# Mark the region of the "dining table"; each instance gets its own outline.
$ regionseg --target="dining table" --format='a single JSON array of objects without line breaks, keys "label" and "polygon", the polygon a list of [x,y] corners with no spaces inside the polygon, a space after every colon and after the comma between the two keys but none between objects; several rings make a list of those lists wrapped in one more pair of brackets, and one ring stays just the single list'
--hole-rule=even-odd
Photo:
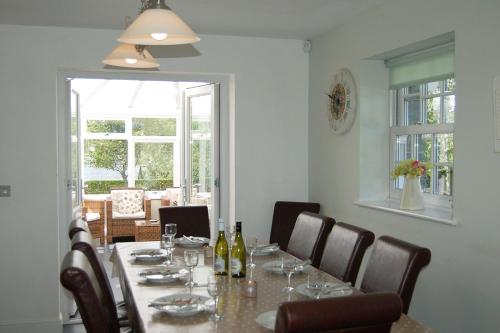
[{"label": "dining table", "polygon": [[[132,328],[137,333],[160,333],[235,332],[239,333],[272,332],[273,330],[262,327],[256,320],[259,315],[277,309],[282,302],[305,300],[310,298],[294,290],[288,294],[282,290],[287,284],[287,277],[282,274],[277,274],[265,269],[266,262],[295,259],[289,254],[280,250],[268,255],[252,256],[255,267],[252,271],[252,280],[256,281],[256,297],[248,297],[245,293],[248,279],[225,276],[225,291],[218,301],[218,313],[224,317],[220,320],[214,321],[208,319],[214,307],[207,306],[207,310],[192,316],[173,316],[150,306],[152,301],[160,297],[180,294],[197,295],[210,298],[206,287],[208,276],[213,274],[213,254],[210,247],[199,247],[199,263],[194,269],[193,278],[199,285],[192,288],[187,287],[184,280],[164,284],[146,283],[141,273],[145,270],[165,267],[162,262],[138,262],[132,255],[134,251],[160,248],[160,241],[115,243],[110,259],[113,264],[113,275],[118,277]],[[432,329],[426,327],[403,313],[399,320],[393,323],[391,333],[435,333]],[[303,272],[292,275],[291,282],[295,289],[306,283],[308,274],[318,270],[308,265]],[[183,254],[184,248],[177,246],[173,253],[173,267],[185,268]],[[337,278],[321,272],[329,283],[341,283]],[[352,293],[361,293],[353,288]],[[247,267],[247,278],[251,271]]]}]

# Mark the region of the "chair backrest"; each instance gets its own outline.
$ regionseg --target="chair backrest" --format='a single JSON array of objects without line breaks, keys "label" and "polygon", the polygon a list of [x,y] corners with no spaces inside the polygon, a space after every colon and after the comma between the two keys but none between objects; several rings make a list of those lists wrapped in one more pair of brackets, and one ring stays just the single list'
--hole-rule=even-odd
[{"label": "chair backrest", "polygon": [[399,294],[403,302],[403,313],[407,313],[409,308],[414,288],[419,274],[422,268],[429,264],[431,256],[431,250],[387,236],[381,236],[376,243],[361,283],[361,290],[365,292],[393,292]]},{"label": "chair backrest", "polygon": [[101,261],[98,256],[95,248],[93,244],[93,240],[90,233],[78,232],[73,237],[71,241],[71,249],[75,251],[80,251],[86,256],[92,268],[101,290],[106,305],[110,310],[112,317],[118,319],[115,302],[111,285],[102,262]]},{"label": "chair backrest", "polygon": [[170,223],[177,223],[177,237],[184,235],[189,236],[196,236],[210,238],[210,230],[208,210],[208,206],[176,206],[174,207],[160,207],[159,212],[161,227],[161,233],[165,232],[164,231],[165,224]]},{"label": "chair backrest", "polygon": [[375,237],[372,232],[356,226],[340,222],[337,222],[334,226],[327,239],[320,265],[320,269],[337,278],[345,282],[350,282],[354,287],[362,260],[367,248],[373,243]]},{"label": "chair backrest", "polygon": [[80,218],[76,219],[73,219],[70,224],[68,230],[68,235],[70,240],[72,239],[75,234],[82,231],[90,234],[90,231],[87,222]]},{"label": "chair backrest", "polygon": [[356,333],[389,333],[391,330],[392,323],[400,318],[402,306],[400,297],[396,294],[390,293],[383,293],[377,294],[364,294],[335,298],[328,298],[317,300],[311,300],[283,303],[278,309],[275,330],[276,333],[343,332]]},{"label": "chair backrest", "polygon": [[[140,188],[126,187],[114,187],[110,189],[110,195],[112,206],[112,211],[115,211],[123,213],[134,213],[138,211],[144,211],[144,198],[145,194],[144,189]],[[130,210],[130,212],[127,211]]]},{"label": "chair backrest", "polygon": [[300,213],[305,212],[319,213],[320,207],[320,203],[302,202],[296,202],[276,201],[274,208],[270,239],[270,243],[278,243],[282,251],[286,251],[293,230],[298,216]]},{"label": "chair backrest", "polygon": [[335,223],[335,219],[325,216],[308,212],[303,212],[298,217],[289,242],[288,245],[287,252],[303,260],[308,259],[312,261],[313,266],[318,267],[320,263],[327,237]]},{"label": "chair backrest", "polygon": [[81,315],[85,328],[88,333],[119,333],[119,326],[117,320],[114,323],[106,304],[101,289],[87,257],[81,251],[71,251],[66,254],[61,266],[60,281],[63,286],[72,293]]}]

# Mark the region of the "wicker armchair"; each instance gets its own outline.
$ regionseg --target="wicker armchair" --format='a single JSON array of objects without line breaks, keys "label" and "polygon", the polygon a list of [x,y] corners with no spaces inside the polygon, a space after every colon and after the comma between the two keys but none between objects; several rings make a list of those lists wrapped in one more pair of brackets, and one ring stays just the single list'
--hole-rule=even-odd
[{"label": "wicker armchair", "polygon": [[[106,199],[107,227],[107,242],[110,243],[113,241],[113,237],[130,236],[135,236],[135,221],[140,220],[151,220],[151,200],[144,195],[144,190],[140,188],[111,188],[111,196]],[[129,214],[118,211],[120,204],[117,198],[125,193],[130,193],[137,191],[142,192],[143,197],[141,211]]]},{"label": "wicker armchair", "polygon": [[104,243],[104,225],[105,215],[104,204],[104,200],[100,200],[84,199],[83,202],[82,214],[83,218],[87,223],[93,238],[95,239],[98,238],[102,246]]}]

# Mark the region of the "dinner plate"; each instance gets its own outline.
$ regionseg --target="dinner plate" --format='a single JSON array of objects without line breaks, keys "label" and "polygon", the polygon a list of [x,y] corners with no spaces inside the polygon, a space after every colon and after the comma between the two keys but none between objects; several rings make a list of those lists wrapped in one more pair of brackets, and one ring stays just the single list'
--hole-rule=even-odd
[{"label": "dinner plate", "polygon": [[[326,282],[324,288],[322,288],[320,298],[327,298],[347,296],[352,294],[353,292],[352,288],[338,283],[332,283]],[[304,283],[295,287],[295,289],[298,293],[311,298],[314,298],[314,294],[310,292],[307,287],[308,283]]]},{"label": "dinner plate", "polygon": [[255,319],[258,325],[265,328],[269,330],[274,330],[275,326],[277,312],[276,310],[272,310],[272,311],[265,312],[258,315]]},{"label": "dinner plate", "polygon": [[160,311],[176,317],[183,317],[192,316],[200,313],[207,310],[209,304],[210,298],[205,296],[190,294],[174,294],[176,295],[171,295],[157,298],[150,302],[150,306]]},{"label": "dinner plate", "polygon": [[[262,267],[264,270],[269,272],[279,274],[283,274],[282,265],[282,261],[280,260],[273,260],[275,261],[270,261],[263,264]],[[308,269],[309,265],[304,265],[306,266],[301,266],[294,274],[299,273],[306,272]]]},{"label": "dinner plate", "polygon": [[188,272],[186,269],[159,268],[155,269],[149,269],[141,271],[139,274],[140,277],[144,278],[144,282],[154,284],[170,283],[178,281],[180,279],[185,278]]},{"label": "dinner plate", "polygon": [[166,250],[162,249],[141,249],[137,250],[134,250],[131,254],[131,256],[135,258],[136,261],[140,261],[144,262],[149,261],[158,261],[168,257],[168,253]]},{"label": "dinner plate", "polygon": [[195,237],[188,239],[186,237],[182,237],[180,238],[176,238],[175,240],[175,244],[186,248],[197,248],[209,243],[209,239],[204,237]]}]

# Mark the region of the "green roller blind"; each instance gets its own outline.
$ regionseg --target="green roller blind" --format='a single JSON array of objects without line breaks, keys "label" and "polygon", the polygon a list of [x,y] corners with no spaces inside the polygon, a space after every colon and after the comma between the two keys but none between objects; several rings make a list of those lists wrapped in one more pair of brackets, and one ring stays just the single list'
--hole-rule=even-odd
[{"label": "green roller blind", "polygon": [[425,82],[442,80],[454,76],[454,44],[449,44],[426,50],[390,59],[385,62],[389,70],[389,81],[391,89],[414,85]]}]

